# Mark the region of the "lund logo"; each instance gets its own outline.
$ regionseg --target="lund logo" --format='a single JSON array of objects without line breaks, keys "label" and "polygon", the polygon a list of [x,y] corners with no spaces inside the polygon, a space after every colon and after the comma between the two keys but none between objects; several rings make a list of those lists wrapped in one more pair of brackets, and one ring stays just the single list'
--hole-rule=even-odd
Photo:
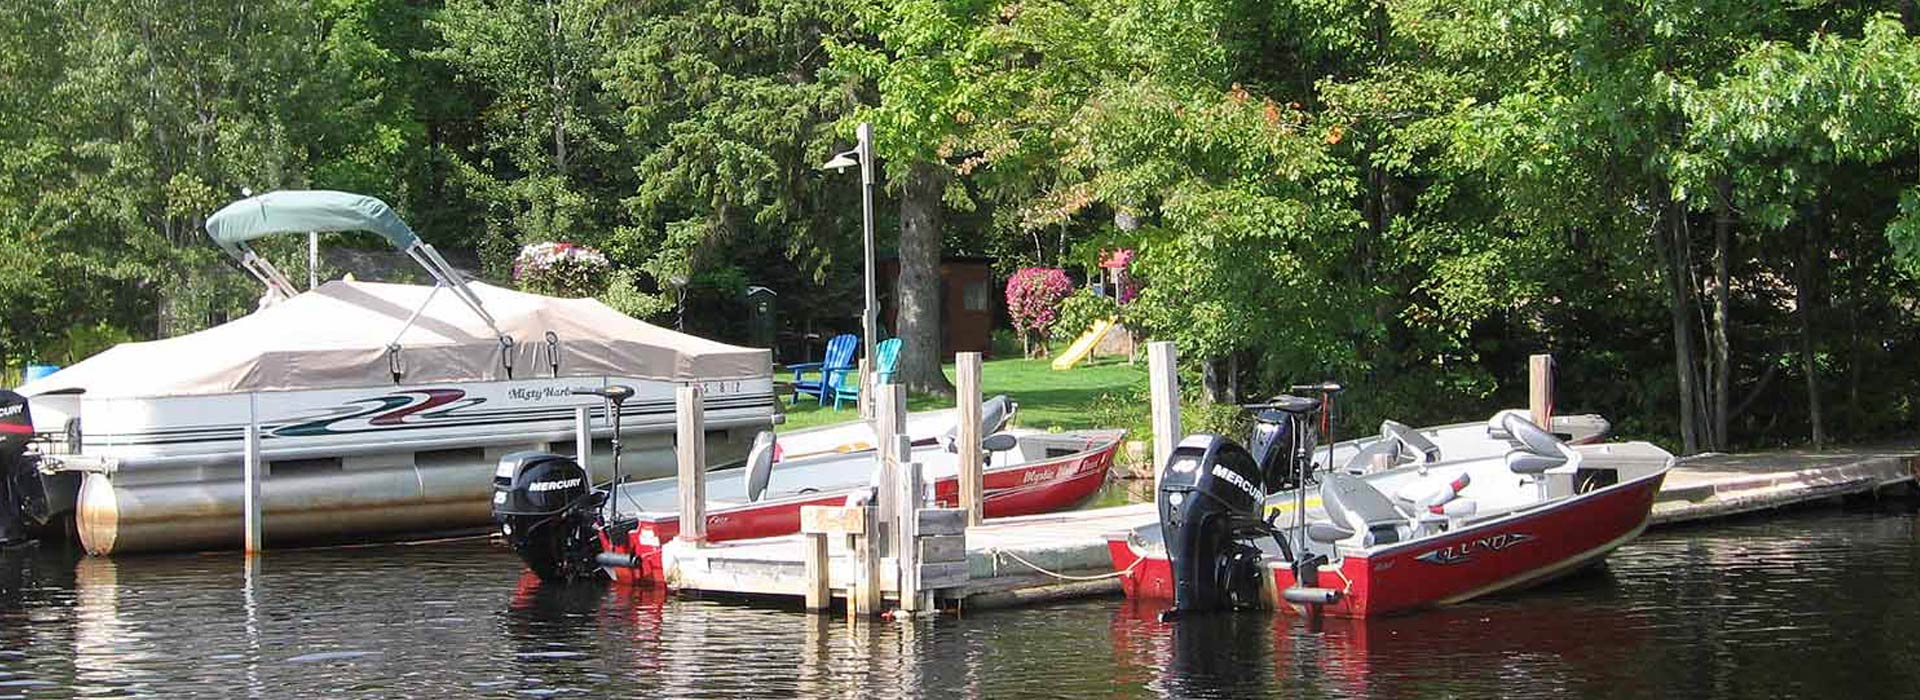
[{"label": "lund logo", "polygon": [[1419,555],[1416,559],[1434,564],[1449,565],[1469,562],[1480,552],[1499,551],[1532,540],[1533,536],[1523,533],[1502,533],[1458,543]]},{"label": "lund logo", "polygon": [[536,482],[529,485],[528,492],[542,492],[565,489],[579,486],[582,482],[582,478],[575,478],[565,480],[545,482]]}]

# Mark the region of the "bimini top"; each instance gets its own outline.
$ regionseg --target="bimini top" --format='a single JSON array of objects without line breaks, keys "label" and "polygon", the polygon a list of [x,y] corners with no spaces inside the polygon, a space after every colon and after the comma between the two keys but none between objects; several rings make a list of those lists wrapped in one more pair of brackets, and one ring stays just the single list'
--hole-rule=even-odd
[{"label": "bimini top", "polygon": [[287,233],[369,231],[384,237],[397,249],[405,250],[417,240],[415,233],[382,201],[376,198],[346,192],[323,190],[290,190],[263,194],[234,202],[220,209],[207,219],[204,227],[217,245],[230,254],[238,255],[242,243],[269,235]]},{"label": "bimini top", "polygon": [[[221,326],[169,339],[120,345],[16,390],[23,395],[82,392],[89,397],[157,397],[504,380],[511,378],[617,376],[680,382],[767,378],[771,371],[769,351],[724,344],[669,330],[628,317],[593,299],[560,299],[474,283],[470,285],[514,343],[508,352],[488,325],[450,293],[434,294],[430,286],[332,280],[313,290]],[[405,321],[425,303],[419,318],[409,326]]]}]

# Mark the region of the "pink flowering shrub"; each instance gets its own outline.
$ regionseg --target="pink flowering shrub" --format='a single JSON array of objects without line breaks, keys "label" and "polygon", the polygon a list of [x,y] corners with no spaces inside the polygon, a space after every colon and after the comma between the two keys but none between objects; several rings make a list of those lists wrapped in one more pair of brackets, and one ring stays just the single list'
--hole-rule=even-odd
[{"label": "pink flowering shrub", "polygon": [[522,290],[536,293],[564,297],[587,297],[606,289],[606,277],[611,267],[607,257],[593,248],[566,242],[543,242],[524,246],[516,257],[513,268],[513,277]]},{"label": "pink flowering shrub", "polygon": [[1015,273],[1009,280],[1006,287],[1006,302],[1016,331],[1020,336],[1027,355],[1034,356],[1034,344],[1030,342],[1036,336],[1044,341],[1039,344],[1039,354],[1046,354],[1045,339],[1058,319],[1061,303],[1073,291],[1073,284],[1062,269],[1050,268],[1024,268]]}]

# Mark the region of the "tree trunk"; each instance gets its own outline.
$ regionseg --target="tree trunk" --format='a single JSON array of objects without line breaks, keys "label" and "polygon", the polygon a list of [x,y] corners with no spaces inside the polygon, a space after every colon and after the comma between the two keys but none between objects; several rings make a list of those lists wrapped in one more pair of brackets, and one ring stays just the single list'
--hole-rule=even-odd
[{"label": "tree trunk", "polygon": [[1731,208],[1731,181],[1723,177],[1720,181],[1716,206],[1713,272],[1713,307],[1711,328],[1712,356],[1713,361],[1711,415],[1712,436],[1710,442],[1712,449],[1723,450],[1729,445],[1730,355],[1730,341],[1728,333],[1730,265],[1731,243],[1734,215]]},{"label": "tree trunk", "polygon": [[1802,366],[1808,403],[1811,442],[1816,451],[1824,449],[1825,438],[1819,393],[1813,324],[1814,286],[1817,280],[1816,229],[1827,215],[1825,209],[1816,211],[1804,230],[1805,234],[1799,263],[1795,297],[1800,326]]},{"label": "tree trunk", "polygon": [[550,92],[555,165],[557,173],[565,177],[568,159],[565,129],[564,111],[565,97],[561,75],[561,68],[563,45],[563,35],[560,16],[553,0],[547,0],[546,6],[549,14],[550,50]]},{"label": "tree trunk", "polygon": [[897,313],[896,328],[903,341],[898,360],[898,380],[915,392],[952,396],[953,388],[942,371],[941,325],[939,262],[942,245],[942,196],[947,174],[938,164],[917,161],[909,166],[901,190],[899,251],[899,273],[896,287]]},{"label": "tree trunk", "polygon": [[1674,352],[1674,361],[1680,406],[1680,425],[1683,455],[1696,454],[1700,447],[1695,399],[1697,395],[1692,327],[1688,319],[1691,295],[1689,290],[1687,252],[1689,247],[1682,213],[1670,198],[1663,197],[1661,219],[1654,233],[1656,249],[1662,260],[1668,289]]},{"label": "tree trunk", "polygon": [[1220,357],[1211,357],[1201,362],[1203,395],[1209,403],[1225,403],[1229,402],[1226,376],[1225,359]]}]

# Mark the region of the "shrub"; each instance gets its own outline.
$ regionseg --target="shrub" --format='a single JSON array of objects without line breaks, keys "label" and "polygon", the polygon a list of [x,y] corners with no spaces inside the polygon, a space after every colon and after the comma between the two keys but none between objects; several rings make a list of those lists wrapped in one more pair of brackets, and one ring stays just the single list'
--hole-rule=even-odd
[{"label": "shrub", "polygon": [[1043,356],[1046,351],[1045,339],[1058,319],[1060,305],[1074,287],[1064,271],[1056,268],[1024,268],[1015,273],[1008,281],[1005,292],[1008,310],[1016,330],[1021,336],[1025,356],[1034,356],[1032,339],[1040,339],[1039,351]]},{"label": "shrub", "polygon": [[1095,294],[1089,289],[1081,288],[1070,295],[1061,303],[1057,321],[1053,326],[1051,335],[1054,340],[1070,342],[1087,330],[1097,321],[1115,318],[1118,314],[1119,308],[1113,299]]}]

